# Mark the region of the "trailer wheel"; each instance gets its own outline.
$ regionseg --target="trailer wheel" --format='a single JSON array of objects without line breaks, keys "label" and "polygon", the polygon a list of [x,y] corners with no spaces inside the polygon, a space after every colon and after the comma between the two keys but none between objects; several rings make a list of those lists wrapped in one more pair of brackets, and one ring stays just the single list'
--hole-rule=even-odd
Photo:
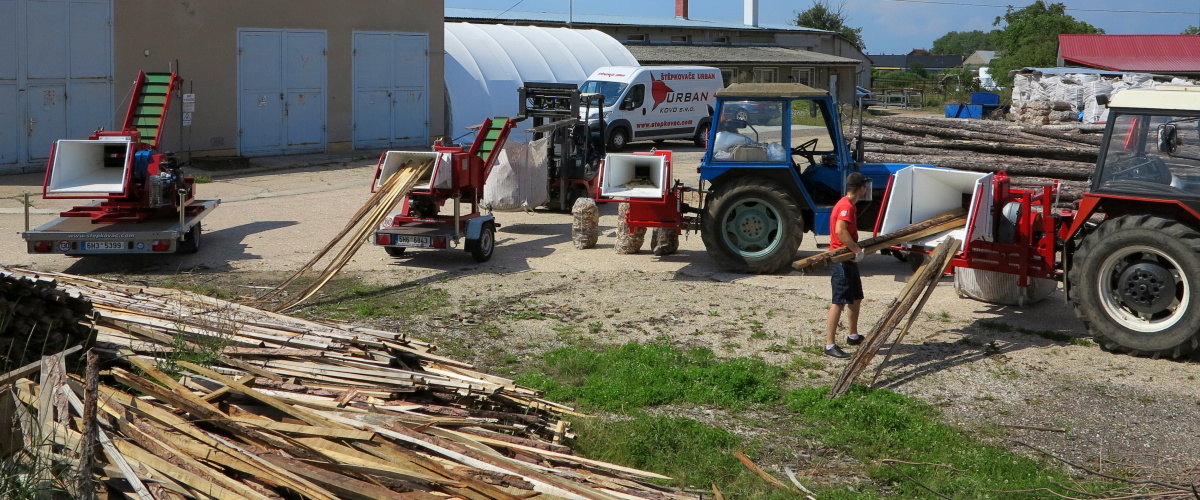
[{"label": "trailer wheel", "polygon": [[199,250],[201,234],[202,230],[201,223],[198,222],[191,228],[183,240],[179,241],[176,248],[176,254],[194,254]]},{"label": "trailer wheel", "polygon": [[478,239],[467,241],[467,248],[476,262],[486,262],[492,257],[495,246],[495,233],[494,225],[489,222],[483,225]]},{"label": "trailer wheel", "polygon": [[614,152],[622,151],[627,145],[629,141],[629,132],[623,127],[615,127],[609,132],[608,146],[607,150]]},{"label": "trailer wheel", "polygon": [[405,253],[406,247],[385,246],[384,249],[387,254],[392,257],[402,257]]},{"label": "trailer wheel", "polygon": [[1074,256],[1074,263],[1067,276],[1072,286],[1070,301],[1075,312],[1103,349],[1139,355],[1176,358],[1194,351],[1200,343],[1200,284],[1193,273],[1200,268],[1200,233],[1170,218],[1147,215],[1127,215],[1108,221],[1084,238]]},{"label": "trailer wheel", "polygon": [[759,177],[749,177],[736,180],[716,188],[703,213],[701,235],[707,251],[722,268],[730,271],[766,274],[775,272],[790,265],[802,240],[804,227],[801,210],[789,192],[774,181]]}]

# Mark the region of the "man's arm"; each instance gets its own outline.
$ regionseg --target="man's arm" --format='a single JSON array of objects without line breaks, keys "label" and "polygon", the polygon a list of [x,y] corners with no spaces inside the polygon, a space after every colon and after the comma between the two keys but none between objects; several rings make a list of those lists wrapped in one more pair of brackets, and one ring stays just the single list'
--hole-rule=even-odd
[{"label": "man's arm", "polygon": [[835,231],[838,238],[850,251],[857,254],[863,251],[863,248],[859,246],[857,241],[855,241],[849,231],[849,221],[843,220],[838,220],[836,223]]}]

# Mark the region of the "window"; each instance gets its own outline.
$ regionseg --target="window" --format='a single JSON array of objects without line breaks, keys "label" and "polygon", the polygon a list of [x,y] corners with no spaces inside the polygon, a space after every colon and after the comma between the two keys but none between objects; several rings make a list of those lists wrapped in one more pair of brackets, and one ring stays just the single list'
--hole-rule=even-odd
[{"label": "window", "polygon": [[1110,189],[1118,192],[1170,196],[1200,196],[1200,117],[1121,114],[1109,119],[1113,130],[1101,165],[1100,190]]},{"label": "window", "polygon": [[736,70],[732,68],[719,68],[721,73],[723,86],[728,86],[732,83],[734,83],[734,78],[736,74]]},{"label": "window", "polygon": [[643,106],[644,100],[645,87],[643,84],[639,84],[632,87],[627,96],[625,101],[629,102],[629,106],[625,107],[621,109],[637,109]]},{"label": "window", "polygon": [[719,45],[727,45],[731,42],[728,36],[718,36],[713,38],[712,43]]},{"label": "window", "polygon": [[670,43],[690,43],[691,39],[690,35],[670,35]]},{"label": "window", "polygon": [[802,68],[794,67],[791,71],[792,82],[799,83],[805,85],[812,86],[812,80],[813,68]]},{"label": "window", "polygon": [[727,101],[723,102],[712,149],[713,159],[719,161],[744,162],[782,162],[787,160],[787,154],[779,140],[782,136],[783,103],[779,101],[759,100],[747,100],[745,101]]},{"label": "window", "polygon": [[630,42],[647,42],[647,34],[630,34],[626,36],[626,40]]},{"label": "window", "polygon": [[628,85],[624,83],[607,81],[593,81],[589,80],[584,82],[579,91],[585,93],[601,93],[604,97],[604,102],[606,107],[613,105],[625,90]]},{"label": "window", "polygon": [[777,68],[753,68],[753,82],[758,83],[773,83],[777,81]]}]

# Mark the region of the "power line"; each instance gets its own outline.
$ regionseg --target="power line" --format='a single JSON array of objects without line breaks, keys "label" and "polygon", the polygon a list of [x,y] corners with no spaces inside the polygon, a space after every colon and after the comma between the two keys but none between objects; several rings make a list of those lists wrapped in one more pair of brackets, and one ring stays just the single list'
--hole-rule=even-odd
[{"label": "power line", "polygon": [[[1112,13],[1149,14],[1200,14],[1200,10],[1196,11],[1152,11],[1130,10],[1097,9],[1075,8],[1066,7],[1065,10],[1070,11],[1089,12]],[[988,7],[999,8],[1012,8],[1012,5],[1006,5],[986,4],[944,1],[930,0],[889,0],[887,1],[914,3],[943,5],[962,6]]]},{"label": "power line", "polygon": [[492,19],[498,19],[505,14],[521,4],[525,0],[519,0],[513,5],[496,16]]}]

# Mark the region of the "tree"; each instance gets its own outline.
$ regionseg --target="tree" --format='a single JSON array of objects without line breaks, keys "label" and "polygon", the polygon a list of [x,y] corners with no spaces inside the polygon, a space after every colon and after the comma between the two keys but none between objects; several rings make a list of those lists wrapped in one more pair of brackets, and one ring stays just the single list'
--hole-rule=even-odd
[{"label": "tree", "polygon": [[1018,10],[1010,6],[1004,16],[996,18],[994,25],[999,26],[1004,23],[1003,29],[997,31],[996,40],[998,49],[1004,53],[990,62],[990,74],[1003,85],[1011,85],[1013,79],[1008,76],[1008,71],[1025,67],[1052,67],[1057,65],[1058,41],[1058,34],[1104,34],[1103,30],[1065,14],[1065,5],[1061,3],[1048,4],[1042,0],[1037,0],[1032,4]]},{"label": "tree", "polygon": [[1191,25],[1180,34],[1189,35],[1195,35],[1200,34],[1200,26],[1195,26]]},{"label": "tree", "polygon": [[838,32],[860,50],[866,50],[861,34],[862,28],[853,28],[846,25],[848,19],[843,11],[845,5],[844,1],[835,7],[831,6],[830,0],[813,0],[813,6],[804,12],[796,11],[795,25],[810,28]]},{"label": "tree", "polygon": [[932,53],[942,55],[960,55],[967,56],[978,50],[996,50],[997,46],[996,41],[998,30],[993,30],[989,32],[975,30],[967,32],[959,32],[953,31],[946,34],[934,41],[932,47]]}]

